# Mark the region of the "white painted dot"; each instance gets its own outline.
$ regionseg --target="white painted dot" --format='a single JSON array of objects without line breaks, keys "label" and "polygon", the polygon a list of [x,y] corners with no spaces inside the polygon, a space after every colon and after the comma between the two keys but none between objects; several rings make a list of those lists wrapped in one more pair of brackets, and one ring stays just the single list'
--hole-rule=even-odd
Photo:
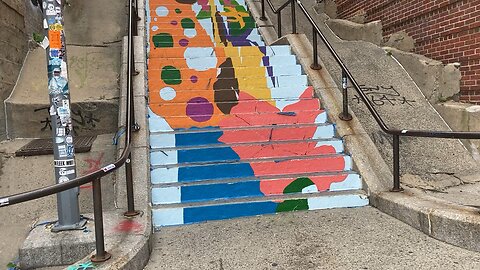
[{"label": "white painted dot", "polygon": [[204,71],[212,68],[216,68],[217,62],[217,58],[215,53],[214,52],[208,57],[199,57],[199,55],[203,55],[202,52],[203,54],[205,48],[187,47],[184,53],[184,57],[186,61],[189,68],[194,69],[198,71]]},{"label": "white painted dot", "polygon": [[161,6],[157,7],[155,11],[156,11],[157,16],[162,17],[167,16],[169,14],[169,10],[164,6]]},{"label": "white painted dot", "polygon": [[164,100],[168,101],[173,100],[176,96],[176,92],[173,88],[169,87],[165,87],[160,90],[160,97]]},{"label": "white painted dot", "polygon": [[197,33],[195,29],[184,29],[184,35],[188,37],[188,38],[192,38],[196,36]]},{"label": "white painted dot", "polygon": [[152,31],[156,31],[160,28],[157,26],[153,26],[152,29]]},{"label": "white painted dot", "polygon": [[157,20],[158,22],[158,18],[154,18],[155,23]]}]

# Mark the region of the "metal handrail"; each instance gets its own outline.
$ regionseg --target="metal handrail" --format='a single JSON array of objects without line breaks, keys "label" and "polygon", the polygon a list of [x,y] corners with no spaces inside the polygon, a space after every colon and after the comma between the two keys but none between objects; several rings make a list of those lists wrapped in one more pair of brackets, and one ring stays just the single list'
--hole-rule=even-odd
[{"label": "metal handrail", "polygon": [[125,164],[126,174],[127,204],[127,212],[124,213],[125,216],[137,216],[139,212],[134,209],[133,184],[131,161],[131,145],[132,131],[138,130],[139,128],[134,119],[133,85],[132,81],[135,74],[133,42],[133,36],[137,34],[137,20],[139,20],[137,9],[138,5],[136,0],[130,0],[129,6],[128,49],[127,80],[126,113],[126,127],[124,148],[120,157],[113,163],[104,166],[100,169],[69,181],[52,185],[29,191],[7,196],[0,197],[0,207],[4,207],[41,198],[47,196],[51,195],[92,182],[93,186],[94,217],[95,223],[96,255],[92,256],[92,261],[101,262],[109,259],[110,255],[105,250],[103,235],[103,223],[101,197],[101,188],[100,181],[102,177],[107,175],[116,170]]},{"label": "metal handrail", "polygon": [[[400,186],[399,159],[399,136],[420,137],[456,139],[480,139],[480,132],[446,131],[419,130],[397,129],[392,129],[388,127],[372,104],[355,79],[319,28],[302,3],[298,0],[287,0],[281,7],[282,9],[289,4],[293,6],[298,5],[300,9],[312,26],[313,34],[313,54],[314,58],[311,68],[317,70],[321,68],[318,62],[317,34],[320,37],[342,70],[343,107],[343,111],[339,114],[340,119],[347,121],[353,119],[348,111],[348,101],[347,82],[350,81],[356,91],[377,123],[384,132],[393,136],[393,167],[394,185],[392,191],[403,191]],[[269,5],[277,16],[281,16],[280,12],[276,13],[271,0],[266,0]],[[262,0],[261,5],[263,17],[265,13],[265,0]],[[279,24],[277,29],[280,34],[281,24]],[[292,20],[297,19],[293,15]]]}]

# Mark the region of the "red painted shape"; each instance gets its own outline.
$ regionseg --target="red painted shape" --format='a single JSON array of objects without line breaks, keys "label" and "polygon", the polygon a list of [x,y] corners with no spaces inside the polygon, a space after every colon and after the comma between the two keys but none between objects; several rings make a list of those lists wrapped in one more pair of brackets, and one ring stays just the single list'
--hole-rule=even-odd
[{"label": "red painted shape", "polygon": [[130,232],[137,233],[141,233],[143,230],[143,226],[142,224],[137,222],[134,220],[124,220],[120,222],[114,229],[116,232],[127,233],[132,233]]},{"label": "red painted shape", "polygon": [[84,162],[88,164],[89,167],[85,170],[83,171],[82,175],[88,174],[100,169],[101,167],[104,154],[102,151],[97,158],[88,158],[84,159]]}]

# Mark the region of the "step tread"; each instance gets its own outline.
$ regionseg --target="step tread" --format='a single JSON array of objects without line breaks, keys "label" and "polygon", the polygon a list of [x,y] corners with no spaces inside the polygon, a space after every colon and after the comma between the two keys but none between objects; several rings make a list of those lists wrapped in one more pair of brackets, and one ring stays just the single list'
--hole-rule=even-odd
[{"label": "step tread", "polygon": [[[315,194],[306,194],[291,196],[282,196],[278,198],[264,197],[260,197],[254,201],[236,200],[226,204],[219,204],[215,205],[207,204],[202,205],[200,204],[187,205],[165,208],[157,208],[158,206],[152,209],[153,226],[158,229],[162,226],[168,226],[202,222],[210,220],[217,220],[276,213],[288,211],[329,209],[331,208],[350,207],[359,207],[368,205],[368,199],[364,192],[360,191],[338,192],[334,194],[321,193]],[[283,202],[277,202],[284,198]]]},{"label": "step tread", "polygon": [[227,200],[242,198],[268,197],[289,194],[312,193],[358,190],[362,189],[362,181],[358,174],[340,174],[336,175],[329,175],[292,178],[275,179],[267,180],[254,180],[238,182],[210,183],[186,186],[152,187],[152,205],[168,204],[193,203],[199,202]]}]

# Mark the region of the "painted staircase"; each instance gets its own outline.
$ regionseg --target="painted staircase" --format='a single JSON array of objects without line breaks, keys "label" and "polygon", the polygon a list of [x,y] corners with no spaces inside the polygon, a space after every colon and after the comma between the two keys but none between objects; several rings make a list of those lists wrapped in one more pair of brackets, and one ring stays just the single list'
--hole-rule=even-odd
[{"label": "painted staircase", "polygon": [[327,116],[302,70],[288,46],[265,46],[245,3],[241,1],[198,0],[150,0],[148,21],[149,45],[148,75],[149,95],[150,160],[152,189],[153,223],[155,228],[213,220],[291,211],[363,206],[368,204],[368,198],[362,190],[362,179],[352,168],[352,158],[344,153],[343,141],[335,136],[335,125],[328,121]]}]

